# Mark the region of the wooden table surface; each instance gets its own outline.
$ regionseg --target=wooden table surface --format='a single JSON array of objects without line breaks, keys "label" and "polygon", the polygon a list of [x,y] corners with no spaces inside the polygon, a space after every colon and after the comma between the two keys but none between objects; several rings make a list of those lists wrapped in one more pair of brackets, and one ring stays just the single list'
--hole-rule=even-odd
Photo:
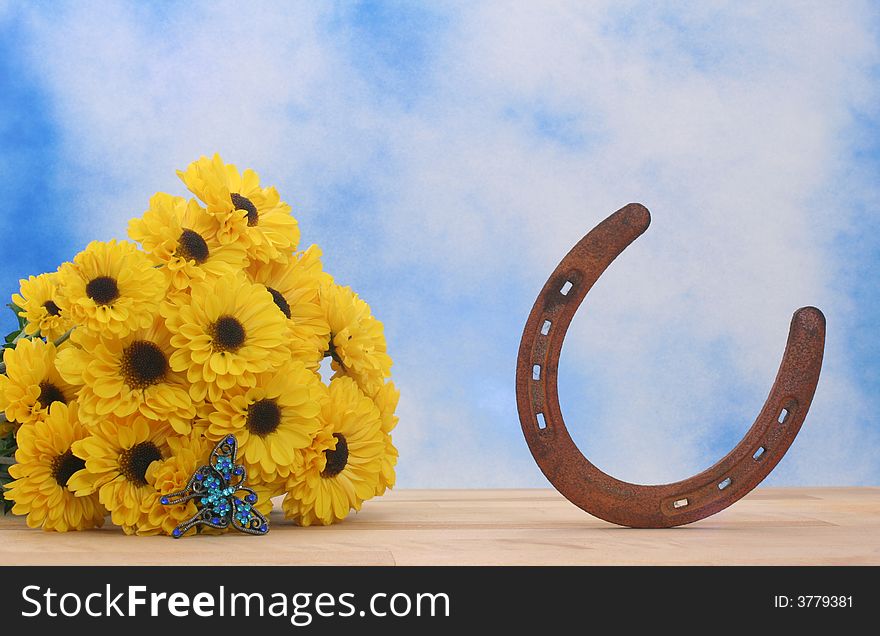
[{"label": "wooden table surface", "polygon": [[880,564],[880,488],[831,488],[787,489],[758,489],[733,506],[708,519],[679,529],[639,530],[620,528],[587,515],[551,490],[402,490],[366,503],[362,512],[333,527],[301,528],[288,524],[278,512],[272,514],[272,529],[266,537],[231,535],[174,540],[167,537],[128,537],[114,527],[78,533],[57,534],[27,529],[21,517],[0,517],[0,564],[154,565],[165,564],[217,564],[222,561],[239,564],[436,565],[747,564]]}]

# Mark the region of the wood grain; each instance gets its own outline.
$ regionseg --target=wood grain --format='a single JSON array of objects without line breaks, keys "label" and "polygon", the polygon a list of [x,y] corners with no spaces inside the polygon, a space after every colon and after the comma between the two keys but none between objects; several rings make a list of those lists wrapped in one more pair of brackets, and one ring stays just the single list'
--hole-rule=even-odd
[{"label": "wood grain", "polygon": [[71,565],[273,564],[280,565],[456,565],[722,564],[880,564],[880,488],[839,488],[757,489],[729,509],[688,527],[658,530],[623,529],[587,515],[551,490],[402,490],[365,504],[363,511],[337,527],[300,528],[290,524],[277,512],[272,514],[272,531],[265,537],[233,535],[175,540],[165,537],[129,537],[113,527],[78,533],[59,534],[27,529],[21,517],[0,517],[0,563],[7,565],[63,564]]}]

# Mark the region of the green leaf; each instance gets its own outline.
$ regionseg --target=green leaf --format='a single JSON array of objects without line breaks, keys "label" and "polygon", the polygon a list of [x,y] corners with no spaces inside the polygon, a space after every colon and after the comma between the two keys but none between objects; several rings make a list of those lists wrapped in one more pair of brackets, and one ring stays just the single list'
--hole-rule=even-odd
[{"label": "green leaf", "polygon": [[19,314],[24,310],[13,303],[7,305],[10,309],[15,315],[19,325],[19,330],[21,330],[25,327],[27,323],[27,319]]}]

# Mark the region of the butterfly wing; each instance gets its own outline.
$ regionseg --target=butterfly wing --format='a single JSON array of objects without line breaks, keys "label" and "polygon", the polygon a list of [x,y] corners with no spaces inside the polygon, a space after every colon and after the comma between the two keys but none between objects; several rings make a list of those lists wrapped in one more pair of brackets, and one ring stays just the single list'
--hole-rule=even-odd
[{"label": "butterfly wing", "polygon": [[242,488],[238,491],[245,493],[244,499],[234,495],[229,497],[232,513],[231,523],[233,527],[242,532],[257,535],[264,535],[268,533],[269,529],[269,524],[267,519],[258,511],[254,507],[257,501],[257,496],[255,492],[248,488]]},{"label": "butterfly wing", "polygon": [[186,487],[183,490],[163,496],[161,502],[164,505],[176,505],[194,499],[199,499],[205,496],[207,489],[207,484],[211,478],[218,479],[222,476],[211,466],[206,465],[197,469],[188,482]]},{"label": "butterfly wing", "polygon": [[211,454],[210,461],[211,466],[228,482],[231,480],[235,470],[235,463],[237,452],[237,439],[232,435],[228,435],[217,443]]}]

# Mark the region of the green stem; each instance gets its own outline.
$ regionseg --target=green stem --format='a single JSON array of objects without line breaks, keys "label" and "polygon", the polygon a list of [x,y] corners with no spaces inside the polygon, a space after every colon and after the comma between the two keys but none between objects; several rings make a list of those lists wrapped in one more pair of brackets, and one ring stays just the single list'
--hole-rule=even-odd
[{"label": "green stem", "polygon": [[57,347],[59,346],[69,339],[72,333],[76,327],[72,327],[64,334],[52,343]]}]

